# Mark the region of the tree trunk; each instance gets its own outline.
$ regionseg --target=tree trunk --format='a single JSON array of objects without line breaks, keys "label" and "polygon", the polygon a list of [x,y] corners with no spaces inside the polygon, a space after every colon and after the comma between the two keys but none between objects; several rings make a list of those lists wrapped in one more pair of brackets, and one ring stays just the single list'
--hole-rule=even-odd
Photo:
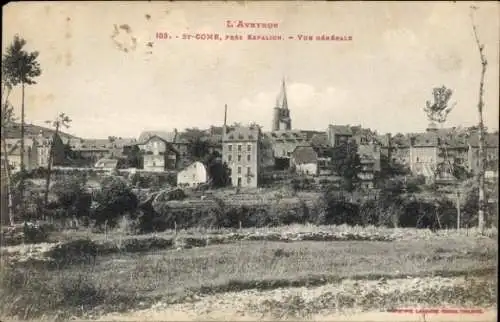
[{"label": "tree trunk", "polygon": [[479,169],[478,177],[479,185],[479,200],[478,223],[478,227],[481,233],[484,233],[485,221],[485,208],[486,204],[485,199],[485,174],[486,160],[484,138],[484,132],[483,111],[484,103],[483,99],[484,91],[484,81],[487,63],[487,61],[484,55],[484,46],[480,42],[476,26],[473,21],[472,12],[471,14],[471,18],[474,35],[479,52],[481,64],[482,67],[479,88],[479,96],[477,108],[479,120]]},{"label": "tree trunk", "polygon": [[50,185],[52,167],[53,157],[53,153],[55,141],[58,135],[59,125],[59,123],[56,123],[56,128],[55,133],[50,144],[49,157],[47,168],[47,174],[45,187],[44,198],[44,209],[46,213],[47,211],[48,201],[48,197]]},{"label": "tree trunk", "polygon": [[4,160],[4,164],[6,175],[6,184],[8,200],[8,210],[9,222],[12,227],[15,223],[13,211],[12,188],[11,176],[9,164],[8,160],[8,156],[7,145],[5,140],[5,136],[2,136],[3,146]]},{"label": "tree trunk", "polygon": [[25,130],[24,126],[25,120],[25,108],[24,104],[25,98],[25,85],[23,81],[21,84],[22,91],[21,114],[21,134],[20,157],[20,167],[21,175],[19,184],[20,184],[19,188],[20,196],[20,212],[24,215],[24,180],[25,162],[24,158],[25,144]]}]

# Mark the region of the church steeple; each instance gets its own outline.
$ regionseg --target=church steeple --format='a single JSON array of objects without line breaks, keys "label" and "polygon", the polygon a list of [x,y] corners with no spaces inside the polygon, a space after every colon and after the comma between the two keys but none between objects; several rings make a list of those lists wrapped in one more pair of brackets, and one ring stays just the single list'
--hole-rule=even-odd
[{"label": "church steeple", "polygon": [[282,79],[282,84],[280,92],[276,100],[273,117],[273,131],[284,130],[291,130],[291,124],[290,111],[288,107],[286,88],[285,79]]},{"label": "church steeple", "polygon": [[276,107],[277,107],[288,110],[288,107],[286,89],[285,79],[283,76],[282,83],[282,87],[280,92],[276,100]]}]

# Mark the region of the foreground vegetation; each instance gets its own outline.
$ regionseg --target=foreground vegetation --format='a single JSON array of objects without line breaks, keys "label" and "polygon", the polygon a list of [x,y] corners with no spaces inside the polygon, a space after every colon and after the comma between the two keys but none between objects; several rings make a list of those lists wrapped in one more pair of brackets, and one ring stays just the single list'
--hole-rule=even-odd
[{"label": "foreground vegetation", "polygon": [[[9,316],[16,316],[21,319],[48,316],[64,319],[72,315],[97,317],[108,312],[145,308],[159,302],[168,304],[198,301],[201,297],[213,294],[254,289],[261,290],[289,287],[308,287],[324,285],[336,285],[345,280],[358,280],[362,281],[413,277],[422,278],[433,276],[468,276],[474,278],[480,276],[488,282],[478,284],[479,289],[468,290],[458,302],[472,301],[471,296],[479,297],[482,302],[494,303],[494,297],[491,293],[496,265],[497,248],[494,239],[449,234],[449,236],[403,239],[396,242],[362,241],[335,242],[315,241],[298,241],[294,242],[234,240],[227,244],[211,245],[186,249],[146,250],[131,252],[124,249],[114,252],[83,256],[92,251],[90,240],[64,242],[43,256],[55,259],[65,258],[70,260],[56,260],[57,265],[34,265],[29,261],[22,262],[9,259],[10,265],[3,262],[0,311]],[[442,296],[454,297],[452,290],[443,288]],[[80,243],[80,247],[66,247],[60,246]],[[109,239],[114,242],[118,243],[120,239]]]}]

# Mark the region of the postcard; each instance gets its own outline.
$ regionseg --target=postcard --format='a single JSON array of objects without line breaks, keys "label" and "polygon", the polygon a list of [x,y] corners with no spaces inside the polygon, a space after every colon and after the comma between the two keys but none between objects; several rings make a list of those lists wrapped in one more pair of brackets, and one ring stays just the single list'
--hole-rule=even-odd
[{"label": "postcard", "polygon": [[200,320],[423,321],[493,321],[497,319],[499,54],[499,6],[497,2],[203,1],[74,1],[23,2],[6,3],[2,11],[1,255],[0,320],[196,321]]}]

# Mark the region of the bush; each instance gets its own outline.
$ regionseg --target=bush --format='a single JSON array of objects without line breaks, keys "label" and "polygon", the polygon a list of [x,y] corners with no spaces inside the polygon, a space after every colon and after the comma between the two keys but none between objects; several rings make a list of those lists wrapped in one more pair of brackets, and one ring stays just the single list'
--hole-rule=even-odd
[{"label": "bush", "polygon": [[96,193],[95,198],[97,205],[91,214],[96,221],[96,225],[100,226],[104,223],[107,222],[110,227],[114,227],[116,225],[117,219],[127,214],[135,216],[138,204],[137,196],[133,193],[131,187],[126,183],[124,179],[117,177],[106,177],[101,183],[101,189]]},{"label": "bush", "polygon": [[82,218],[90,216],[90,209],[92,198],[90,194],[85,190],[86,178],[84,174],[79,174],[77,175],[66,176],[57,180],[51,189],[57,199],[56,205],[53,205],[53,209],[60,207],[61,211],[56,211],[56,213],[63,216],[63,218]]}]

